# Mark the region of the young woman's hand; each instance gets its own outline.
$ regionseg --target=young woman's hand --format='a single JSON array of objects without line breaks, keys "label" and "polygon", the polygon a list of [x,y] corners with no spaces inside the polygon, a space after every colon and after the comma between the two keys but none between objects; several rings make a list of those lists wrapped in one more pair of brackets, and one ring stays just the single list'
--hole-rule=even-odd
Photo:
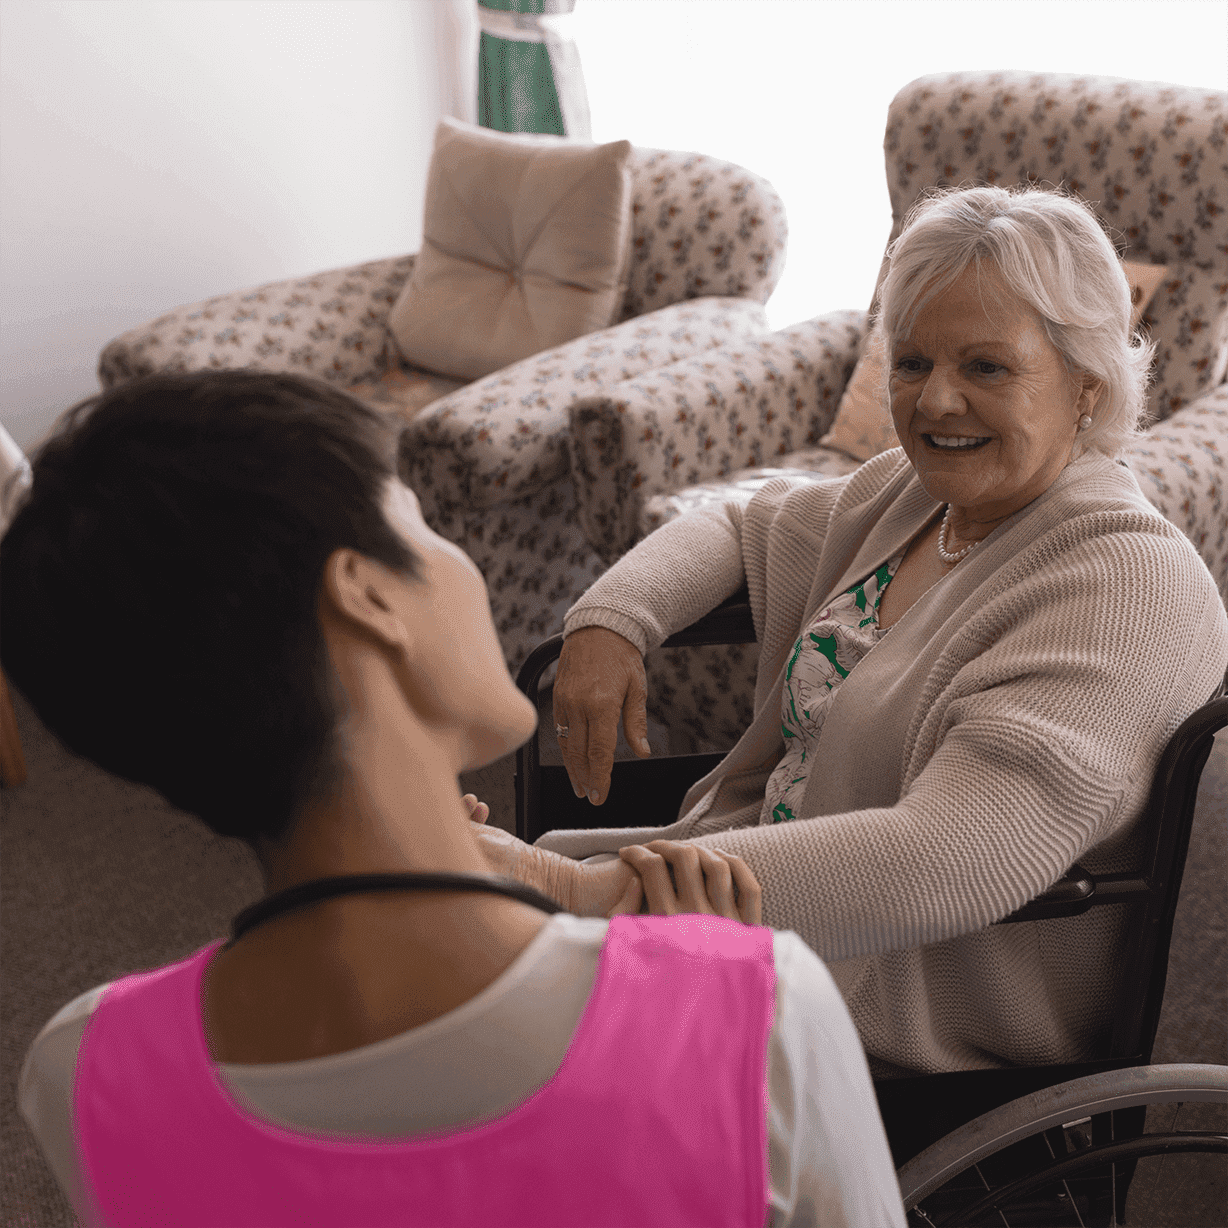
[{"label": "young woman's hand", "polygon": [[[523,842],[504,830],[487,826],[484,819],[474,819],[472,829],[493,872],[528,884],[559,903],[564,910],[578,916],[610,917],[620,914],[647,912],[662,915],[689,913],[719,915],[751,925],[762,925],[761,887],[742,858],[681,841],[658,840],[622,848],[619,859],[588,865]],[[468,794],[465,802],[475,814],[484,805]]]},{"label": "young woman's hand", "polygon": [[[722,916],[752,925],[762,925],[761,889],[757,879],[741,858],[682,841],[656,840],[643,845],[631,845],[620,849],[620,858],[635,870],[647,897],[648,911],[657,914],[699,913]],[[615,912],[640,911],[636,908],[619,906]],[[628,905],[634,893],[632,883],[628,889]]]}]

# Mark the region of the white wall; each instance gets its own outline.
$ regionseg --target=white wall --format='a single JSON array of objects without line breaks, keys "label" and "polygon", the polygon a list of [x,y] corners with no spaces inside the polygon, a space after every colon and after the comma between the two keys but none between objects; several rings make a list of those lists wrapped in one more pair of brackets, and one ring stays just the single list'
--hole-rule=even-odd
[{"label": "white wall", "polygon": [[774,329],[832,310],[868,307],[891,222],[882,146],[888,104],[902,86],[922,75],[958,70],[1001,69],[1104,75],[1228,89],[1228,4],[1223,0],[578,0],[574,30],[588,87],[594,139],[702,152],[737,163],[768,178],[784,200],[791,234],[785,272],[766,310]]},{"label": "white wall", "polygon": [[436,120],[446,112],[471,120],[476,81],[456,81],[445,45],[452,26],[471,27],[476,65],[476,17],[468,0],[0,0],[0,418],[22,448],[31,449],[67,405],[96,391],[96,356],[108,340],[172,307],[248,286],[418,250],[426,174]]},{"label": "white wall", "polygon": [[[251,286],[417,249],[431,137],[439,114],[475,118],[476,18],[471,0],[0,0],[0,419],[22,446],[31,449],[66,406],[96,390],[96,355],[110,338],[175,306]],[[956,68],[993,67],[1097,73],[1228,88],[1228,2],[1202,0],[579,0],[574,28],[589,89],[594,139],[705,151],[768,176],[786,201],[791,234],[786,271],[767,309],[775,327],[841,307],[867,305],[889,223],[881,146],[887,103],[913,77]],[[459,59],[448,49],[450,33],[473,44]]]}]

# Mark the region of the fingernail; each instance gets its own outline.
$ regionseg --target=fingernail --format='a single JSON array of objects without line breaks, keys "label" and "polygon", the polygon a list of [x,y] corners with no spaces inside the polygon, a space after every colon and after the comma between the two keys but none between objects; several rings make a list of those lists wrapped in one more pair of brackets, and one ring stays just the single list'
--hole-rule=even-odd
[{"label": "fingernail", "polygon": [[577,798],[585,798],[585,791],[581,787],[577,785],[573,785],[574,792]]},{"label": "fingernail", "polygon": [[596,804],[599,796],[597,789],[592,789],[588,791],[588,799],[592,804]]},{"label": "fingernail", "polygon": [[651,748],[649,743],[647,739],[640,739],[640,747],[642,751],[646,752],[650,752]]}]

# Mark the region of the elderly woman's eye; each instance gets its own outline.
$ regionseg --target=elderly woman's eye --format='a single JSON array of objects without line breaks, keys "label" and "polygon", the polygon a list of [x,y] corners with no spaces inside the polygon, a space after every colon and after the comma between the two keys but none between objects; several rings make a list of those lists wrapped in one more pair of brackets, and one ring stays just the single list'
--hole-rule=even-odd
[{"label": "elderly woman's eye", "polygon": [[913,357],[905,357],[895,361],[895,370],[901,374],[917,374],[922,370],[923,364],[920,359]]},{"label": "elderly woman's eye", "polygon": [[973,365],[974,370],[979,374],[984,375],[993,375],[998,373],[1003,370],[1001,365],[988,360],[978,360]]}]

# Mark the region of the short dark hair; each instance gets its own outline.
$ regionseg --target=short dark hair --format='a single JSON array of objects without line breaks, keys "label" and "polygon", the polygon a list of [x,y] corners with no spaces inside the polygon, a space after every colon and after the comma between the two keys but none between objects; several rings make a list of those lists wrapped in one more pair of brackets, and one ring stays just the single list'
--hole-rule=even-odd
[{"label": "short dark hair", "polygon": [[70,408],[32,459],[32,487],[0,545],[0,661],[49,729],[70,749],[123,778],[154,786],[171,803],[196,815],[218,834],[281,842],[305,804],[332,791],[339,777],[338,713],[318,611],[324,564],[335,549],[347,547],[415,580],[421,575],[419,558],[389,524],[382,508],[388,481],[395,476],[395,436],[390,421],[337,387],[310,377],[243,369],[158,374],[136,378]]}]

